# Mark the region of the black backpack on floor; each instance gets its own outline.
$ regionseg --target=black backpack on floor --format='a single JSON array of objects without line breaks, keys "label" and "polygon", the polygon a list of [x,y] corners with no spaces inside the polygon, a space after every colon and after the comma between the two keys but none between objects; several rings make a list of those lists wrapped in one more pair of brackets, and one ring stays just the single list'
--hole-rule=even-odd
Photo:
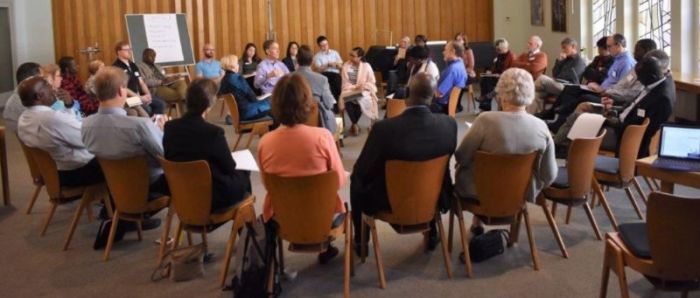
[{"label": "black backpack on floor", "polygon": [[[240,298],[277,297],[281,294],[280,273],[279,263],[276,256],[277,246],[277,225],[272,221],[264,225],[260,222],[256,221],[254,224],[246,223],[246,234],[242,249],[236,252],[242,256],[236,258],[235,266],[237,267],[236,273],[232,279],[231,285],[226,287],[225,290],[233,290],[233,297]],[[269,283],[269,271],[273,270],[273,282],[272,293],[268,293],[267,286]]]}]

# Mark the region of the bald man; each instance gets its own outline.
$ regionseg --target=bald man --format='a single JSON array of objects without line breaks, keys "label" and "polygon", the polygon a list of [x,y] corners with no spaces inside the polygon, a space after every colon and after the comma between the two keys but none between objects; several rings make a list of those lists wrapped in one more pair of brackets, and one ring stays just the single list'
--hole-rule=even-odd
[{"label": "bald man", "polygon": [[212,44],[208,43],[204,45],[202,51],[203,55],[203,59],[198,62],[195,66],[196,70],[196,77],[202,77],[212,79],[219,82],[223,76],[224,72],[219,61],[215,59],[215,48]]},{"label": "bald man", "polygon": [[546,71],[548,64],[547,54],[541,51],[542,40],[538,35],[533,35],[528,40],[526,47],[527,51],[523,53],[514,61],[512,66],[524,69],[530,73],[535,81],[536,79]]}]

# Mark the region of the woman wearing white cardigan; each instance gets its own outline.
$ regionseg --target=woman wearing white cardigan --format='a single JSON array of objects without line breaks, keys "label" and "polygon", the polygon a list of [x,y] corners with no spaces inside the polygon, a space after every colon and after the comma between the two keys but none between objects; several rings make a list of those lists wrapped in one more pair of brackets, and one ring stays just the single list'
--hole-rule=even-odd
[{"label": "woman wearing white cardigan", "polygon": [[365,53],[362,48],[356,47],[350,53],[350,60],[344,64],[341,71],[342,83],[342,92],[340,97],[344,102],[344,106],[352,123],[350,130],[351,135],[359,135],[359,127],[357,124],[360,118],[363,114],[368,117],[372,124],[378,117],[378,99],[376,95],[377,89],[373,70],[369,63],[363,61]]}]

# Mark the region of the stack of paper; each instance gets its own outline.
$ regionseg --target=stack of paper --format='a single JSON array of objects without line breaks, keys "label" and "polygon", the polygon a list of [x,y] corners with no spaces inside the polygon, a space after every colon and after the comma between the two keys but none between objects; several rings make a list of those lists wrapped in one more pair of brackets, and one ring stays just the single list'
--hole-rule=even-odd
[{"label": "stack of paper", "polygon": [[605,120],[603,116],[599,114],[587,113],[583,113],[577,118],[567,136],[568,139],[572,140],[580,138],[593,138],[597,137],[600,130]]},{"label": "stack of paper", "polygon": [[249,149],[244,150],[236,151],[231,154],[236,164],[236,170],[250,171],[259,172],[259,168],[257,164],[255,159]]}]

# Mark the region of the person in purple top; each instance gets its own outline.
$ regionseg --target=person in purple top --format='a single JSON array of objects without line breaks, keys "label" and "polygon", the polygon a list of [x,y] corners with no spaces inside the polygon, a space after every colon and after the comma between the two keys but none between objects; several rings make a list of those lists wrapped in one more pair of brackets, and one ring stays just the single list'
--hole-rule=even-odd
[{"label": "person in purple top", "polygon": [[453,87],[464,88],[467,82],[467,73],[461,58],[464,52],[464,47],[462,43],[450,41],[445,46],[443,53],[444,58],[447,63],[446,67],[441,74],[435,94],[435,98],[430,108],[435,113],[441,113],[448,114],[448,109],[449,97]]},{"label": "person in purple top", "polygon": [[262,91],[263,94],[271,94],[274,87],[281,77],[289,73],[289,71],[285,64],[279,60],[280,52],[279,45],[276,41],[268,40],[263,43],[263,48],[267,56],[268,57],[258,64],[254,82],[254,86]]}]

